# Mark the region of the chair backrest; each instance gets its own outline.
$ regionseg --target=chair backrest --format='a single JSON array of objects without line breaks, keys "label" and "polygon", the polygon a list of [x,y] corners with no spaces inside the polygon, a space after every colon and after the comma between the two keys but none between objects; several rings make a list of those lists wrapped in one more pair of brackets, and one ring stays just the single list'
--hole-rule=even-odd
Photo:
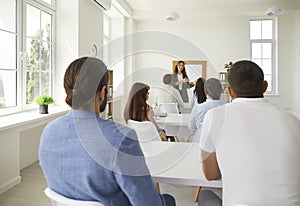
[{"label": "chair backrest", "polygon": [[160,103],[158,108],[158,112],[163,113],[177,113],[177,114],[179,113],[178,104],[176,103]]},{"label": "chair backrest", "polygon": [[160,135],[159,134],[155,126],[152,122],[148,121],[136,121],[129,119],[128,122],[128,126],[132,128],[136,131],[138,139],[139,139],[140,142],[161,141]]},{"label": "chair backrest", "polygon": [[44,190],[45,195],[50,199],[51,199],[52,203],[53,206],[104,206],[102,203],[93,201],[89,201],[77,200],[65,197],[65,196],[59,194],[48,187]]}]

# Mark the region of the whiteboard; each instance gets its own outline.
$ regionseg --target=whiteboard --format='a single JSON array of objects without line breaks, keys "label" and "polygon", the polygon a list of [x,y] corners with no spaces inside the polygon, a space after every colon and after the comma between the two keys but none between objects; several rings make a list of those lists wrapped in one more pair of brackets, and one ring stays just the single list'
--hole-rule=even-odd
[{"label": "whiteboard", "polygon": [[203,69],[202,64],[188,64],[186,65],[185,66],[186,72],[190,80],[190,82],[195,82],[198,78],[202,77],[202,71]]}]

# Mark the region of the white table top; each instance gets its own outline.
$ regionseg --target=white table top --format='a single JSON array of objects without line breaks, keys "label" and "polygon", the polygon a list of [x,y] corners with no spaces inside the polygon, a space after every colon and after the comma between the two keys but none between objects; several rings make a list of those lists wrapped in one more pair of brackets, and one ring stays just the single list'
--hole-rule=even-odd
[{"label": "white table top", "polygon": [[160,124],[166,124],[176,126],[188,126],[190,117],[192,115],[188,114],[182,114],[168,113],[166,117],[161,117],[155,121]]},{"label": "white table top", "polygon": [[140,144],[143,150],[145,155],[147,164],[150,170],[152,176],[155,181],[161,183],[168,183],[185,185],[198,186],[202,186],[220,188],[223,186],[221,180],[211,181],[207,180],[204,176],[202,169],[202,165],[200,159],[200,150],[197,144],[182,142],[153,142],[155,141],[144,144]]},{"label": "white table top", "polygon": [[190,134],[188,126],[189,124],[190,114],[182,114],[168,113],[166,117],[160,117],[160,118],[156,120],[159,126],[160,127],[166,130],[168,136],[176,136],[183,141],[187,139],[187,138]]}]

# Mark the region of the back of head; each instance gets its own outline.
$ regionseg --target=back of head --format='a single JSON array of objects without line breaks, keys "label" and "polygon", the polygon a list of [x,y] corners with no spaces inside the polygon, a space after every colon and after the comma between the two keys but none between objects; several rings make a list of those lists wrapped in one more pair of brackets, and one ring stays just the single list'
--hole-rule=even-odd
[{"label": "back of head", "polygon": [[76,109],[80,108],[88,110],[94,106],[95,102],[96,93],[104,87],[102,86],[107,86],[108,82],[108,72],[106,67],[104,63],[100,60],[96,58],[86,57],[82,57],[77,59],[70,64],[67,69],[65,73],[64,80],[64,87],[67,95],[66,99],[66,103],[73,108]]},{"label": "back of head", "polygon": [[237,97],[245,97],[252,98],[263,97],[263,94],[265,90],[264,85],[264,75],[262,70],[258,65],[251,61],[246,60],[242,60],[237,62],[232,65],[228,73],[228,82],[231,88]]},{"label": "back of head", "polygon": [[204,84],[204,89],[213,100],[219,100],[223,90],[222,84],[221,83],[218,79],[214,78],[209,78],[211,79],[206,80]]},{"label": "back of head", "polygon": [[195,96],[196,94],[197,99],[197,103],[200,104],[206,101],[206,99],[207,99],[204,91],[204,87],[205,79],[201,77],[197,79],[196,85],[194,91]]},{"label": "back of head", "polygon": [[124,113],[124,118],[127,124],[128,119],[131,119],[137,121],[143,121],[147,116],[147,102],[146,104],[148,92],[150,88],[149,86],[143,83],[137,82],[132,85],[127,102]]},{"label": "back of head", "polygon": [[163,83],[167,85],[170,85],[172,81],[172,74],[165,74],[163,78]]}]

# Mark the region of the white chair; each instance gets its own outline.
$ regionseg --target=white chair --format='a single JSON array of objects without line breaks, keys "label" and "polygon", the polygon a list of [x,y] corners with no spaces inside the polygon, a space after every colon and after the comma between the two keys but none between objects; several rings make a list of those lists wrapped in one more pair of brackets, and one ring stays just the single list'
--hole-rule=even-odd
[{"label": "white chair", "polygon": [[65,197],[65,196],[59,194],[51,189],[47,187],[44,191],[45,195],[51,200],[53,206],[104,206],[102,203],[93,201],[89,201],[77,200]]},{"label": "white chair", "polygon": [[174,113],[179,114],[178,104],[176,103],[160,103],[158,108],[158,112],[161,113]]},{"label": "white chair", "polygon": [[132,128],[136,131],[139,141],[144,143],[154,141],[161,141],[160,135],[159,134],[155,126],[152,122],[148,121],[136,121],[129,119],[128,122],[128,126]]}]

